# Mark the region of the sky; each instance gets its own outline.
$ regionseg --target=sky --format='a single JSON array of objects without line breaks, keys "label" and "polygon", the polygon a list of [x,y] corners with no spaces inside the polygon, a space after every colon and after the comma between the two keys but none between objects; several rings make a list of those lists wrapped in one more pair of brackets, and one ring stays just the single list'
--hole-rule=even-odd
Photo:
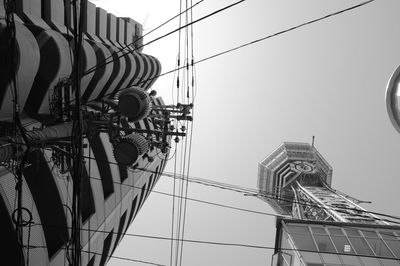
[{"label": "sky", "polygon": [[[359,199],[373,202],[361,205],[369,210],[400,216],[400,208],[398,204],[400,136],[390,123],[385,104],[386,85],[392,73],[400,63],[400,19],[398,15],[400,0],[377,0],[370,4],[201,63],[196,66],[196,95],[190,171],[189,175],[256,189],[258,163],[285,141],[310,142],[315,135],[315,146],[333,168],[332,187]],[[279,0],[249,0],[194,25],[194,61],[351,6],[361,2],[346,0],[307,0],[301,1]],[[248,244],[274,247],[275,217],[237,211],[188,201],[185,228],[185,239]],[[184,243],[182,265],[271,265],[271,250],[239,247],[225,247],[201,244]],[[179,13],[179,1],[151,0],[146,1],[126,0],[99,0],[93,2],[118,16],[128,16],[143,24],[145,33]],[[171,216],[172,198],[152,192],[127,233],[171,237]],[[170,260],[170,241],[125,236],[113,255],[168,265]],[[267,204],[256,198],[237,193],[190,183],[188,190],[189,197],[270,213],[274,212]],[[175,68],[178,51],[178,34],[174,34],[143,48],[143,52],[158,57],[164,72]],[[174,87],[174,74],[159,77],[153,87],[166,103],[172,103],[172,91]],[[234,2],[230,0],[205,0],[193,9],[193,18],[196,19]],[[144,38],[145,43],[178,27],[179,20],[175,20]],[[172,180],[162,176],[154,190],[172,193]],[[112,259],[108,265],[115,266],[144,264]],[[165,167],[168,172],[173,172],[173,160]]]}]

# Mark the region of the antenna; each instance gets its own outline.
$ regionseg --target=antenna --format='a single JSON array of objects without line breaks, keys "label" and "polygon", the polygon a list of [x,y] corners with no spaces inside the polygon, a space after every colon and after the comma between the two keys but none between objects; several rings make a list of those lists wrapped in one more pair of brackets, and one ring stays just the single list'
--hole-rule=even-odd
[{"label": "antenna", "polygon": [[312,145],[311,145],[314,149],[315,136],[313,134],[312,139]]}]

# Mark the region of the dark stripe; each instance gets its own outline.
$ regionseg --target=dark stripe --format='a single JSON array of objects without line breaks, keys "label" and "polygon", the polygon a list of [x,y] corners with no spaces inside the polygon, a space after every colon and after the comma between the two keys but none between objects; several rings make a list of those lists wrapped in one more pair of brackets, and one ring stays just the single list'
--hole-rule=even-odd
[{"label": "dark stripe", "polygon": [[[124,182],[128,177],[128,172],[127,167],[122,165],[118,164],[119,174],[120,179],[120,183]],[[130,127],[129,125],[126,121],[122,121],[121,124],[122,126],[126,127]],[[111,136],[109,133],[109,137],[111,138]]]},{"label": "dark stripe", "polygon": [[48,90],[50,89],[50,85],[53,81],[58,75],[58,71],[61,65],[60,57],[59,48],[55,40],[45,31],[43,29],[33,25],[27,26],[32,33],[38,38],[43,34],[47,36],[43,38],[47,38],[40,48],[40,58],[44,58],[47,60],[40,60],[40,63],[37,75],[36,75],[31,89],[25,104],[25,111],[31,114],[35,114],[39,112],[40,107],[43,102],[48,100],[47,97]]},{"label": "dark stripe", "polygon": [[83,168],[82,183],[82,197],[81,195],[82,203],[82,222],[85,223],[87,219],[89,219],[90,216],[95,213],[95,207],[93,194],[89,176],[87,171],[86,168]]},{"label": "dark stripe", "polygon": [[121,216],[119,225],[116,239],[113,250],[111,254],[113,254],[115,250],[118,245],[119,242],[122,235],[122,231],[124,227],[126,216],[126,210],[125,213]]},{"label": "dark stripe", "polygon": [[114,90],[111,95],[114,95],[119,89],[123,89],[125,88],[121,88],[124,82],[129,78],[129,74],[130,74],[132,68],[133,62],[130,60],[129,55],[126,55],[122,57],[124,58],[126,62],[126,66],[125,73],[124,73],[122,78]]},{"label": "dark stripe", "polygon": [[[82,96],[83,101],[88,101],[91,95],[98,85],[99,81],[104,74],[105,73],[106,67],[99,67],[101,68],[97,68],[94,74]],[[104,54],[102,50],[96,43],[92,41],[88,41],[88,42],[91,46],[95,52],[96,57],[96,61],[97,63],[102,62],[104,62],[105,58]]]},{"label": "dark stripe", "polygon": [[104,199],[107,199],[114,191],[113,181],[112,176],[111,170],[109,165],[107,155],[100,137],[99,135],[94,135],[89,139],[89,143],[93,151],[96,160],[100,175],[102,183],[103,191],[104,195]]},{"label": "dark stripe", "polygon": [[145,198],[146,188],[147,183],[143,184],[143,185],[141,189],[139,201],[137,210],[138,209],[139,210]]},{"label": "dark stripe", "polygon": [[67,223],[62,202],[60,196],[58,189],[51,171],[43,155],[40,151],[34,151],[29,154],[28,159],[28,163],[23,172],[27,183],[37,208],[43,228],[49,257],[50,258],[64,245],[66,237],[68,233],[67,229]]},{"label": "dark stripe", "polygon": [[138,53],[134,52],[132,52],[135,62],[134,61],[135,67],[135,72],[133,77],[130,81],[128,85],[130,86],[135,85],[134,82],[134,80],[138,77],[140,70],[141,67],[140,64],[138,57],[139,56]]},{"label": "dark stripe", "polygon": [[146,56],[147,58],[150,62],[149,71],[150,69],[150,74],[148,78],[147,78],[148,80],[143,87],[146,91],[147,90],[149,89],[156,72],[156,67],[154,62],[154,58],[153,58],[150,56]]},{"label": "dark stripe", "polygon": [[144,83],[141,82],[144,80],[144,79],[148,71],[148,67],[149,67],[146,59],[144,55],[141,55],[143,62],[143,73],[136,85],[138,85],[138,86],[143,88]]},{"label": "dark stripe", "polygon": [[108,255],[110,248],[112,240],[113,235],[113,231],[111,231],[106,238],[104,242],[102,255],[101,260],[99,265],[102,266],[104,266],[109,258]]},{"label": "dark stripe", "polygon": [[113,49],[109,48],[109,49],[111,53],[112,59],[114,66],[113,70],[111,75],[101,92],[97,98],[99,100],[101,100],[106,94],[114,80],[117,76],[118,75],[121,68],[121,65],[119,60],[118,55]]},{"label": "dark stripe", "polygon": [[128,223],[126,227],[125,231],[125,233],[128,228],[130,223],[131,223],[135,216],[136,208],[137,201],[137,197],[136,195],[132,203],[130,217],[129,215]]}]

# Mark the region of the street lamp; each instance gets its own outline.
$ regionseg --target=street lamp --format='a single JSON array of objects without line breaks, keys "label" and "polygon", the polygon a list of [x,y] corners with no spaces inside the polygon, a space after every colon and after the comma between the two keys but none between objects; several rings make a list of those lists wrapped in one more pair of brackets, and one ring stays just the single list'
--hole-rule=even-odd
[{"label": "street lamp", "polygon": [[389,80],[386,91],[386,105],[389,117],[394,128],[400,133],[400,67],[399,65],[392,75]]}]

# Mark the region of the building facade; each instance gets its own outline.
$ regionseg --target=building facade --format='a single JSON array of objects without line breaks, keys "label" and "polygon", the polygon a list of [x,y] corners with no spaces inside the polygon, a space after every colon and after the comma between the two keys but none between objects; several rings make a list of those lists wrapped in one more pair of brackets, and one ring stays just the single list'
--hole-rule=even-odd
[{"label": "building facade", "polygon": [[360,201],[331,187],[332,175],[332,168],[312,144],[285,142],[276,150],[259,163],[258,180],[259,197],[270,205],[281,218],[277,219],[277,227],[275,253],[272,265],[301,265],[305,266],[348,265],[399,265],[400,237],[400,227],[392,225],[389,220],[368,211],[360,206]]},{"label": "building facade", "polygon": [[277,226],[275,244],[275,250],[272,262],[272,266],[292,266],[303,265],[316,266],[335,265],[396,266],[400,265],[400,227],[391,225],[356,223],[333,222],[309,220],[285,219],[277,219]]},{"label": "building facade", "polygon": [[[0,3],[0,104],[0,220],[2,235],[0,246],[3,261],[11,265],[63,265],[69,264],[71,237],[71,216],[73,183],[71,159],[68,154],[72,153],[68,143],[74,131],[71,120],[70,103],[75,101],[70,79],[74,66],[73,23],[71,1],[59,0],[16,0],[14,17],[15,23],[15,38],[10,38],[11,27],[7,23],[10,9]],[[83,152],[84,162],[81,191],[82,205],[82,225],[80,234],[82,250],[82,265],[105,265],[162,173],[168,156],[168,138],[155,137],[150,133],[161,129],[161,111],[151,111],[151,106],[163,106],[163,99],[154,97],[148,93],[161,71],[161,65],[157,59],[142,52],[142,26],[130,18],[119,18],[88,2],[84,8],[82,52],[81,57],[82,68],[81,91],[85,122],[88,128],[83,139]],[[17,181],[16,172],[24,156],[22,175],[22,243],[18,242],[16,234],[16,215],[18,211],[16,187]],[[129,106],[128,110],[146,108],[150,109],[133,120],[120,115],[121,99],[129,99],[138,105]],[[21,126],[30,143],[20,136],[22,130],[16,130],[15,107],[19,110]],[[116,157],[123,161],[125,151],[131,155],[132,151],[139,152],[132,162],[121,164]],[[126,88],[134,88],[124,94],[124,98],[118,93]],[[105,125],[111,121],[117,132]],[[10,39],[15,41],[15,49],[11,50]],[[15,91],[18,95],[18,105],[15,104]],[[163,141],[164,147],[155,145]],[[32,148],[26,153],[29,143]],[[116,145],[121,144],[116,152]]]}]

